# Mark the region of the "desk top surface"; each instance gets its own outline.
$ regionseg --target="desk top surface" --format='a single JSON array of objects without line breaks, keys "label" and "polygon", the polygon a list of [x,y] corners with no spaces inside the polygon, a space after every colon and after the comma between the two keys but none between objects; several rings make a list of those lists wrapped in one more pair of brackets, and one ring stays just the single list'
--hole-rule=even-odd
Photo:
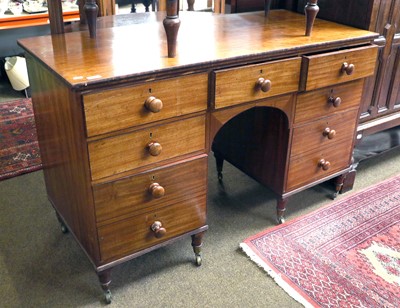
[{"label": "desk top surface", "polygon": [[177,54],[176,58],[168,58],[166,37],[162,22],[165,16],[164,12],[122,15],[98,19],[97,39],[90,39],[88,31],[73,32],[62,35],[46,36],[22,39],[18,41],[21,47],[48,67],[72,87],[78,88],[122,79],[145,80],[177,74],[185,74],[210,68],[283,58],[323,50],[371,42],[379,34],[317,19],[310,37],[305,36],[305,17],[301,14],[280,10],[272,10],[266,19],[263,12],[219,15],[197,12],[180,12],[181,25],[178,33]]}]

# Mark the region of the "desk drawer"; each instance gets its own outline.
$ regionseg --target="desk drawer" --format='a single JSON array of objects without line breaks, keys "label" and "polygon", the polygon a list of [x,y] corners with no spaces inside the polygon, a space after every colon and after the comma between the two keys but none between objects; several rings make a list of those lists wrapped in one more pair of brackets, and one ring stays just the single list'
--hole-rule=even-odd
[{"label": "desk drawer", "polygon": [[[355,48],[352,49],[320,54],[311,56],[303,56],[303,69],[307,69],[307,74],[304,74],[305,78],[302,79],[301,86],[301,90],[306,90],[306,91],[324,87],[338,83],[342,83],[357,79],[363,78],[374,74],[378,50],[378,46],[369,46],[365,47]],[[348,68],[344,71],[344,65],[347,64]]]},{"label": "desk drawer", "polygon": [[[301,155],[291,157],[289,165],[288,178],[286,188],[286,192],[315,181],[346,168],[350,165],[352,150],[353,139],[349,139],[344,142],[328,147],[322,147],[314,151]],[[328,170],[324,170],[320,164],[321,159],[328,163],[329,161],[330,167]]]},{"label": "desk drawer", "polygon": [[[207,106],[208,92],[208,78],[207,74],[197,74],[178,78],[146,83],[140,85],[87,94],[83,97],[88,136],[92,136],[131,127],[137,125],[153,122],[164,119],[175,117],[200,111],[206,110]],[[151,102],[148,108],[145,107],[145,102],[150,96],[160,100]],[[157,111],[160,106],[160,101],[162,106],[161,110]],[[152,113],[149,108],[155,108]]]},{"label": "desk drawer", "polygon": [[[215,109],[231,106],[250,101],[257,100],[281,94],[294,92],[298,91],[301,61],[300,57],[291,59],[278,61],[254,65],[237,68],[216,71],[214,74],[215,80]],[[265,88],[264,93],[258,84],[259,78],[263,78],[265,83],[270,80],[270,89]]]},{"label": "desk drawer", "polygon": [[356,81],[340,85],[336,85],[322,89],[298,94],[294,122],[296,124],[313,120],[317,118],[331,115],[337,112],[341,112],[352,109],[358,109],[361,101],[364,80],[362,79]]},{"label": "desk drawer", "polygon": [[326,146],[333,146],[349,140],[353,140],[356,128],[358,109],[354,109],[347,112],[337,113],[333,116],[314,121],[306,125],[299,126],[294,128],[292,139],[291,157],[310,151],[315,151],[315,149]]},{"label": "desk drawer", "polygon": [[[177,236],[204,226],[206,222],[206,193],[192,196],[191,202],[179,202],[167,207],[165,207],[114,223],[99,227],[98,232],[101,258],[104,263],[136,252],[155,245]],[[156,221],[161,222],[162,227],[166,229],[165,235],[158,239],[150,228]]]},{"label": "desk drawer", "polygon": [[205,155],[186,161],[183,163],[177,163],[113,182],[94,186],[93,188],[96,208],[96,218],[98,223],[102,223],[116,218],[120,219],[129,216],[142,214],[146,212],[179,203],[183,203],[189,205],[197,203],[198,196],[202,196],[206,193],[207,175],[207,156]]},{"label": "desk drawer", "polygon": [[129,133],[122,134],[117,136],[98,140],[89,143],[89,155],[92,177],[95,180],[147,165],[198,151],[205,152],[205,116],[203,115],[175,122],[143,129]]}]

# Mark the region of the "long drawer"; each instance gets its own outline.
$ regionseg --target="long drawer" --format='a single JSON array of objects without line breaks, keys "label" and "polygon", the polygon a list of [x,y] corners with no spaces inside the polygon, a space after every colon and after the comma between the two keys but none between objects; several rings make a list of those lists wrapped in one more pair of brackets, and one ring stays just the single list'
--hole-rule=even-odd
[{"label": "long drawer", "polygon": [[308,91],[313,89],[320,88],[335,84],[342,83],[362,78],[373,75],[375,69],[378,47],[374,45],[362,47],[322,54],[307,56],[303,56],[303,70],[306,70],[306,74],[303,74],[300,89]]},{"label": "long drawer", "polygon": [[[329,175],[344,169],[350,165],[351,155],[353,149],[352,145],[353,141],[351,138],[341,143],[331,146],[322,147],[314,151],[308,152],[303,155],[298,155],[290,158],[289,167],[286,187],[285,191],[289,191],[299,187],[318,180]],[[327,164],[328,162],[330,166],[328,170],[324,170],[323,166]]]},{"label": "long drawer", "polygon": [[363,88],[364,80],[360,79],[352,82],[316,90],[302,93],[297,96],[297,99],[294,123],[297,124],[313,120],[320,117],[326,117],[338,112],[342,112],[350,109],[359,108]]},{"label": "long drawer", "polygon": [[348,140],[353,140],[356,127],[357,119],[358,109],[353,109],[347,112],[336,113],[332,116],[323,118],[301,126],[295,127],[293,133],[292,138],[291,157],[310,151],[315,151],[315,149],[326,146],[334,146]]},{"label": "long drawer", "polygon": [[106,222],[115,221],[116,218],[121,219],[136,215],[178,203],[182,203],[195,206],[196,201],[193,197],[202,195],[206,193],[207,175],[207,155],[201,155],[193,158],[182,163],[176,163],[130,177],[109,183],[93,186],[96,211],[96,216],[97,222],[103,224]]},{"label": "long drawer", "polygon": [[87,94],[83,98],[87,129],[87,136],[92,136],[127,128],[134,126],[201,111],[206,110],[207,106],[208,90],[208,74],[198,74],[154,82],[150,82],[140,85],[115,89]]},{"label": "long drawer", "polygon": [[205,131],[206,115],[202,115],[166,124],[143,129],[136,131],[90,142],[88,146],[92,180],[96,180],[102,178],[140,167],[147,166],[153,163],[199,151],[205,151],[206,144]]},{"label": "long drawer", "polygon": [[[190,202],[179,202],[167,207],[163,207],[150,212],[144,213],[125,220],[99,227],[98,232],[101,258],[104,263],[136,252],[160,243],[171,238],[178,236],[204,226],[206,222],[206,193],[200,193],[192,196]],[[151,228],[157,222],[161,223],[161,227],[165,229],[165,235],[159,238]]]},{"label": "long drawer", "polygon": [[[236,105],[242,103],[261,99],[286,93],[296,92],[299,87],[299,82],[301,62],[301,58],[294,58],[283,60],[229,69],[221,70],[214,72],[215,84],[215,109]],[[263,88],[262,84],[266,85]]]}]

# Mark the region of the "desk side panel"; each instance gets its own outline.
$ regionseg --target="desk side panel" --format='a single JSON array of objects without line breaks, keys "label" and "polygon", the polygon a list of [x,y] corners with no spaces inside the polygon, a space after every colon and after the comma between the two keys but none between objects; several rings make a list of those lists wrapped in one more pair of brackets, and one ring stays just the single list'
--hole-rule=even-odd
[{"label": "desk side panel", "polygon": [[99,256],[97,233],[95,225],[94,204],[90,180],[88,161],[87,146],[84,133],[84,122],[80,95],[74,93],[41,64],[28,54],[27,58],[28,70],[32,92],[32,99],[40,149],[48,197],[53,206],[72,233],[94,263],[98,264]]}]

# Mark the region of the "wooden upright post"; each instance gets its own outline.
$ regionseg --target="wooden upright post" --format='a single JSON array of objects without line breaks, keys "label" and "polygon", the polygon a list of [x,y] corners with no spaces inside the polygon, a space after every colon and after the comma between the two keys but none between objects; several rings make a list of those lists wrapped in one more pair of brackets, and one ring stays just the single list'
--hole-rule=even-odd
[{"label": "wooden upright post", "polygon": [[180,22],[179,15],[179,0],[167,0],[166,7],[167,11],[167,15],[163,21],[164,28],[166,32],[167,39],[168,55],[169,58],[174,58],[176,55],[177,36],[181,21]]},{"label": "wooden upright post", "polygon": [[64,24],[63,18],[62,5],[61,1],[48,1],[48,11],[50,24],[50,28],[51,34],[61,34],[65,33]]},{"label": "wooden upright post", "polygon": [[306,31],[305,35],[308,36],[310,36],[312,31],[313,25],[317,14],[319,10],[319,8],[317,4],[318,2],[318,0],[309,0],[306,5],[305,7],[306,23]]}]

